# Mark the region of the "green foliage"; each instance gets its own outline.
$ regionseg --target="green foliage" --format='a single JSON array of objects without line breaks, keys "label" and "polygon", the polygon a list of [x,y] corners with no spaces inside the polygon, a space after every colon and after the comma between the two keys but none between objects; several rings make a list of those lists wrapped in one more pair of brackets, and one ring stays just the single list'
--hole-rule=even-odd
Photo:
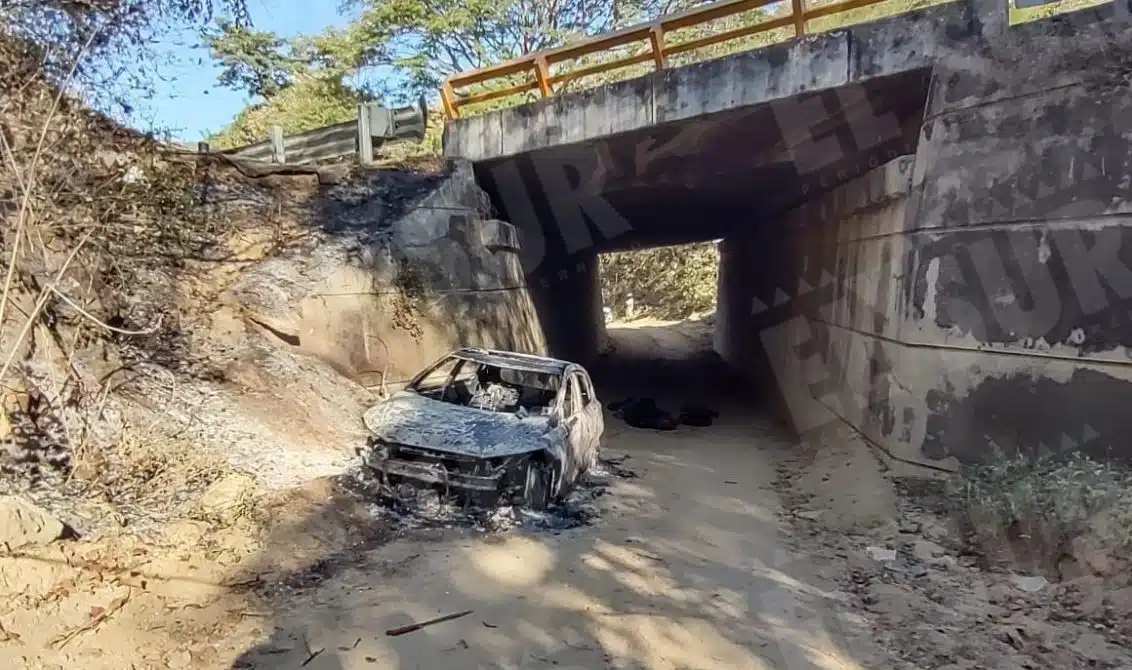
[{"label": "green foliage", "polygon": [[223,86],[236,90],[243,90],[261,98],[270,98],[294,83],[295,76],[306,70],[305,63],[295,55],[291,43],[270,32],[257,31],[222,19],[214,29],[205,31],[203,36],[213,58],[222,67],[218,80]]},{"label": "green foliage", "polygon": [[360,67],[392,65],[406,75],[408,89],[413,93],[436,90],[443,78],[462,71],[495,64],[523,55],[691,6],[692,0],[562,0],[553,3],[540,0],[356,0],[352,5],[361,9],[360,18],[346,31],[352,44],[367,45],[369,52],[353,61]]},{"label": "green foliage", "polygon": [[[1074,539],[1094,530],[1096,517],[1099,513],[1131,510],[1132,473],[1122,467],[1095,461],[1077,452],[1034,459],[1020,456],[997,459],[969,468],[948,483],[948,503],[963,533],[988,549],[1014,552],[1013,559],[1040,557],[1046,568],[1054,568],[1059,558],[1067,552]],[[1116,540],[1122,555],[1132,544],[1132,535],[1125,526],[1123,533]]]},{"label": "green foliage", "polygon": [[621,317],[628,297],[633,295],[635,313],[663,319],[683,319],[697,313],[711,312],[715,307],[719,258],[715,242],[702,243],[605,254],[600,256],[600,267],[603,303],[613,311],[616,316]]},{"label": "green foliage", "polygon": [[[222,68],[220,83],[261,98],[214,139],[219,147],[263,140],[271,122],[299,130],[308,130],[309,110],[321,102],[336,110],[357,99],[377,97],[367,86],[344,83],[364,81],[375,68],[391,68],[395,75],[379,87],[382,96],[396,102],[406,102],[421,93],[433,94],[445,77],[467,69],[481,67],[691,6],[696,0],[563,0],[554,4],[536,0],[356,0],[348,5],[359,11],[358,19],[347,27],[290,40],[225,23],[205,39]],[[342,86],[298,84],[311,78],[340,82]],[[425,145],[439,147],[439,126]],[[319,101],[313,97],[331,93],[335,96]],[[351,88],[357,95],[345,95]]]},{"label": "green foliage", "polygon": [[[247,25],[248,15],[245,0],[19,0],[0,2],[0,38],[13,38],[33,50],[38,72],[53,84],[81,92],[95,107],[108,111],[115,108],[130,112],[129,100],[152,93],[154,54],[152,47],[161,34],[184,27],[208,25],[218,11],[234,17],[234,25]],[[0,84],[7,84],[10,79],[24,79],[26,73],[15,73],[10,69],[0,75]]]},{"label": "green foliage", "polygon": [[1011,24],[1023,23],[1045,19],[1058,14],[1072,12],[1106,3],[1109,0],[1061,0],[1063,1],[1041,6],[1019,9],[1011,2],[1009,11]]},{"label": "green foliage", "polygon": [[295,134],[356,119],[358,103],[368,99],[365,94],[344,84],[341,80],[310,75],[300,75],[295,81],[264,102],[242,110],[228,127],[209,138],[209,142],[218,149],[239,147],[265,139],[269,134],[269,126],[280,125],[285,134]]}]

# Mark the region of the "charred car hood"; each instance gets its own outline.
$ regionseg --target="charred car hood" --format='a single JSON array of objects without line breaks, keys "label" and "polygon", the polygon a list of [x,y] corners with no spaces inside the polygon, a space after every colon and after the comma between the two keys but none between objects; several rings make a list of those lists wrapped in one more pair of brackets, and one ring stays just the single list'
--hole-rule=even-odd
[{"label": "charred car hood", "polygon": [[547,438],[552,431],[547,417],[535,416],[520,419],[513,415],[466,407],[434,400],[409,392],[399,392],[386,401],[367,410],[363,417],[364,423],[374,436],[387,442],[479,457],[493,457],[520,454],[554,447]]}]

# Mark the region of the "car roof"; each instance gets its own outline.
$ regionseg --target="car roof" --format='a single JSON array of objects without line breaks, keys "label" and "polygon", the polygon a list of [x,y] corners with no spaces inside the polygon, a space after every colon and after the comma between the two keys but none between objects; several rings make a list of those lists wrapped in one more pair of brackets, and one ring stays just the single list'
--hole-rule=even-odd
[{"label": "car roof", "polygon": [[514,352],[474,348],[463,348],[452,353],[452,356],[467,360],[498,367],[545,374],[563,375],[573,364],[567,361],[552,358]]}]

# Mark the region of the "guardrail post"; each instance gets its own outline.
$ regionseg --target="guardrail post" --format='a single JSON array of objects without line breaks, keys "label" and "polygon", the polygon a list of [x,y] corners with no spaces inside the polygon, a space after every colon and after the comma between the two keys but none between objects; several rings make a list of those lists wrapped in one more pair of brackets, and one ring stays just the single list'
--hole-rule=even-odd
[{"label": "guardrail post", "polygon": [[535,60],[535,70],[536,80],[543,98],[551,97],[552,91],[549,81],[549,67],[547,61],[544,57],[537,57]]},{"label": "guardrail post", "polygon": [[274,125],[269,128],[272,152],[272,162],[276,164],[281,164],[285,163],[285,148],[283,131],[281,126]]},{"label": "guardrail post", "polygon": [[796,36],[802,36],[806,34],[807,30],[807,22],[806,18],[807,6],[807,0],[792,0],[792,14]]},{"label": "guardrail post", "polygon": [[659,25],[655,25],[650,28],[650,41],[653,57],[657,70],[661,70],[667,68],[667,60],[664,51],[664,36],[663,27]]},{"label": "guardrail post", "polygon": [[363,165],[369,165],[373,163],[373,140],[371,130],[370,118],[368,105],[363,103],[358,105],[357,127],[358,129],[358,146],[359,162]]},{"label": "guardrail post", "polygon": [[454,119],[458,118],[458,109],[453,88],[449,81],[445,81],[442,85],[441,90],[441,100],[445,113],[449,119]]}]

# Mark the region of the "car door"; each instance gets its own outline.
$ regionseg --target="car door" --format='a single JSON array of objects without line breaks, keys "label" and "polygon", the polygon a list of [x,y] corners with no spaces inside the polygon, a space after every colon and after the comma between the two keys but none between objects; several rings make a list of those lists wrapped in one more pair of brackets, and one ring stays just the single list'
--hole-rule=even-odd
[{"label": "car door", "polygon": [[604,418],[601,404],[598,400],[591,381],[587,373],[579,371],[578,376],[582,393],[584,420],[586,424],[587,444],[586,463],[591,465],[596,461],[602,435],[604,431]]},{"label": "car door", "polygon": [[576,375],[572,374],[567,377],[563,406],[563,425],[566,431],[568,442],[568,462],[564,464],[563,475],[563,484],[572,483],[576,477],[586,451],[586,422],[582,405],[578,379]]}]

